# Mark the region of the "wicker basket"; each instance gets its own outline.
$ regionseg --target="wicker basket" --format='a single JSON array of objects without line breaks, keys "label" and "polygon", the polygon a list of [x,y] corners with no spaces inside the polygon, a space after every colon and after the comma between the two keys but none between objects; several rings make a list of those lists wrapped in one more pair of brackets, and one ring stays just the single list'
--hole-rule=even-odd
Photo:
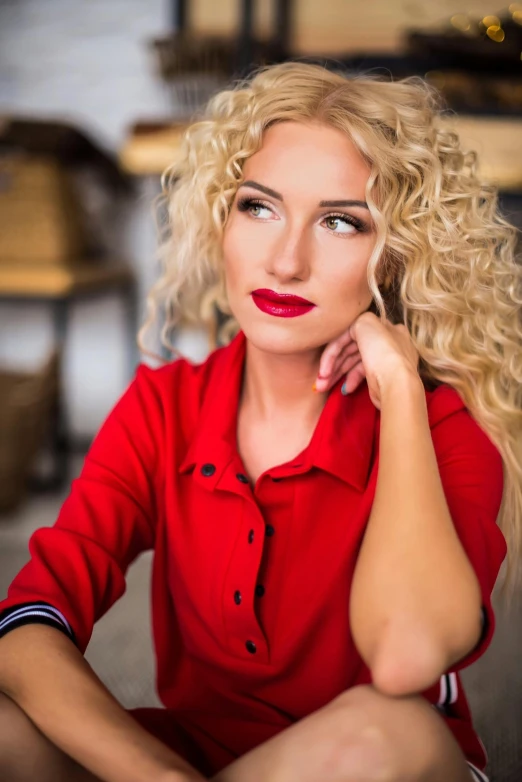
[{"label": "wicker basket", "polygon": [[72,182],[66,171],[53,158],[25,153],[11,153],[0,156],[0,263],[23,263],[45,265],[75,262],[83,253],[86,245],[83,226],[81,207]]},{"label": "wicker basket", "polygon": [[0,371],[0,511],[12,509],[23,499],[34,463],[49,427],[54,406],[58,397],[59,379],[59,353],[54,351],[40,372],[33,374],[17,372]]}]

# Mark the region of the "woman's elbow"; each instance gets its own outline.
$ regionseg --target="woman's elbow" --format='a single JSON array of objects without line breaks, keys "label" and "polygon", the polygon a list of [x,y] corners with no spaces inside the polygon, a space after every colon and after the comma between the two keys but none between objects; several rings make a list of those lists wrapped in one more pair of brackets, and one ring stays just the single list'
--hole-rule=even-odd
[{"label": "woman's elbow", "polygon": [[433,651],[427,653],[415,648],[406,650],[390,649],[383,647],[376,656],[373,664],[370,669],[374,686],[384,694],[392,696],[403,696],[417,694],[426,690],[437,682],[446,669],[442,655],[438,655]]},{"label": "woman's elbow", "polygon": [[480,614],[475,622],[470,622],[460,626],[458,630],[448,633],[446,639],[443,633],[424,631],[392,631],[375,647],[370,666],[374,686],[382,692],[389,695],[401,696],[423,692],[432,686],[456,663],[461,660],[474,649],[479,641],[482,630]]}]

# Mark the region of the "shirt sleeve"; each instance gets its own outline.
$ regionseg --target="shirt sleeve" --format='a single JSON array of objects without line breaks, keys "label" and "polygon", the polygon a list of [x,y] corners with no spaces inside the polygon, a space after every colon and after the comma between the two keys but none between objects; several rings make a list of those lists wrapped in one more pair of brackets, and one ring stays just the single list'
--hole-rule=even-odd
[{"label": "shirt sleeve", "polygon": [[[440,475],[448,507],[458,535],[479,582],[482,595],[482,618],[483,630],[480,640],[473,650],[451,668],[455,671],[467,667],[481,656],[489,646],[495,629],[495,619],[491,601],[491,595],[507,549],[504,537],[497,523],[504,487],[503,462],[499,452],[462,403],[449,405],[454,410],[444,411],[443,395],[433,418],[438,418],[431,430]],[[443,389],[457,397],[456,392]]]},{"label": "shirt sleeve", "polygon": [[34,622],[52,625],[69,636],[83,653],[87,647],[95,623],[125,591],[125,574],[129,565],[142,551],[153,548],[159,489],[162,478],[161,453],[162,411],[153,380],[154,371],[140,364],[134,379],[109,415],[92,443],[79,477],[72,482],[69,494],[62,506],[54,526],[39,528],[29,540],[30,559],[11,583],[6,600],[0,601],[0,636],[21,625]]}]

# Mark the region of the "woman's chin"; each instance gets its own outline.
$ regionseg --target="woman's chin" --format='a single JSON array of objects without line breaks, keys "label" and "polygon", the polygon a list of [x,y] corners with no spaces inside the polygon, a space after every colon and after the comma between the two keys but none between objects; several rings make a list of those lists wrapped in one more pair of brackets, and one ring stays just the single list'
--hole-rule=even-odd
[{"label": "woman's chin", "polygon": [[249,342],[258,350],[278,354],[291,354],[315,350],[329,340],[322,339],[317,329],[299,327],[296,323],[290,324],[286,322],[291,319],[275,318],[273,323],[255,323],[249,322],[245,324],[240,323],[241,328]]}]

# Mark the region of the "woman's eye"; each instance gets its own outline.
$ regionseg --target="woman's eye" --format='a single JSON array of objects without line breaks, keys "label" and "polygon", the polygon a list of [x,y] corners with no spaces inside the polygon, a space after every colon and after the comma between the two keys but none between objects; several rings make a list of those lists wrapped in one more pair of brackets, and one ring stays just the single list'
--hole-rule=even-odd
[{"label": "woman's eye", "polygon": [[249,213],[253,218],[267,219],[272,214],[272,210],[262,203],[247,198],[243,198],[238,201],[237,205],[238,211]]},{"label": "woman's eye", "polygon": [[[259,204],[252,204],[249,210],[250,214],[254,217],[265,217],[270,214],[270,210],[266,206],[262,206]],[[265,214],[262,213],[265,212]]]},{"label": "woman's eye", "polygon": [[357,231],[357,227],[353,224],[346,218],[338,216],[330,216],[325,218],[325,223],[328,229],[335,233],[342,234],[353,233]]},{"label": "woman's eye", "polygon": [[253,217],[258,217],[266,219],[272,212],[266,207],[259,204],[253,203],[248,207],[248,210]]}]

